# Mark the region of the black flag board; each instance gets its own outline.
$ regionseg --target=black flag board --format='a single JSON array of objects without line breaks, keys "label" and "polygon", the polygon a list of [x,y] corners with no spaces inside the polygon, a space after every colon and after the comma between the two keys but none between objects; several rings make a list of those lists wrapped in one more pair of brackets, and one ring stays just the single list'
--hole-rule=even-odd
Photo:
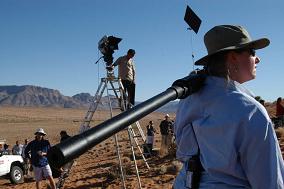
[{"label": "black flag board", "polygon": [[189,25],[190,29],[192,29],[197,35],[200,26],[201,24],[201,20],[193,11],[189,6],[187,6],[186,11],[184,18],[185,22]]}]

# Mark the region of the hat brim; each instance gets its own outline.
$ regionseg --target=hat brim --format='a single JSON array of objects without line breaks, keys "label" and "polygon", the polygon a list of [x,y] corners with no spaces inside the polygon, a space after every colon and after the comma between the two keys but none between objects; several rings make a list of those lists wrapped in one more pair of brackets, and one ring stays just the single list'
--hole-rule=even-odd
[{"label": "hat brim", "polygon": [[257,40],[256,40],[248,42],[249,43],[245,43],[235,46],[230,46],[219,50],[207,55],[195,62],[195,65],[206,65],[208,61],[211,56],[217,54],[217,53],[231,50],[235,50],[245,48],[251,48],[257,50],[257,49],[261,49],[267,47],[270,43],[269,39],[267,38],[262,38]]}]

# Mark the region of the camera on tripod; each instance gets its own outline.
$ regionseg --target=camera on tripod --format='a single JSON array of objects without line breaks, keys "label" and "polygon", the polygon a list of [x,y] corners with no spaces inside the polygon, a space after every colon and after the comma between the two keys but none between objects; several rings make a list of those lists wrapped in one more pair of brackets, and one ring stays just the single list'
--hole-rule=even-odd
[{"label": "camera on tripod", "polygon": [[98,48],[103,55],[101,58],[103,58],[106,64],[106,67],[108,75],[113,75],[113,69],[112,65],[113,61],[113,56],[114,50],[118,50],[118,43],[123,39],[112,36],[106,36],[106,35],[102,37],[102,38],[98,43]]}]

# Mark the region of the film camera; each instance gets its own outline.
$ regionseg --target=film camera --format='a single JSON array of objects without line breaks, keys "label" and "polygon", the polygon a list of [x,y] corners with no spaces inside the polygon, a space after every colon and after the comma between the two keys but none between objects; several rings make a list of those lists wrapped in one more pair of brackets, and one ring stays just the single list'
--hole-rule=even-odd
[{"label": "film camera", "polygon": [[118,43],[123,39],[112,36],[103,36],[98,43],[98,48],[103,55],[101,58],[103,58],[106,64],[106,68],[108,73],[112,73],[113,71],[112,62],[113,64],[113,56],[114,50],[118,50]]}]

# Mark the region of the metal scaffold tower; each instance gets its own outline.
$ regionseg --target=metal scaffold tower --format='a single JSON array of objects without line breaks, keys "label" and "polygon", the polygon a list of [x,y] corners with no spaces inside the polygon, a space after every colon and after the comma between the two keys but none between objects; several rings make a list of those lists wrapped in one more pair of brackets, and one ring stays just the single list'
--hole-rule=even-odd
[{"label": "metal scaffold tower", "polygon": [[[79,133],[81,133],[87,130],[91,127],[90,124],[96,112],[104,94],[106,93],[107,101],[110,114],[110,118],[114,116],[114,109],[120,109],[120,111],[125,111],[129,104],[127,96],[124,89],[120,78],[115,77],[111,74],[108,73],[106,78],[101,78],[101,80],[95,95],[92,100],[88,110],[80,127]],[[150,168],[144,155],[141,147],[145,144],[146,138],[142,129],[138,121],[134,123],[136,124],[129,125],[126,130],[128,133],[128,137],[127,142],[129,142],[135,170],[138,184],[138,188],[141,188],[141,182],[135,154],[135,149],[139,149],[138,150],[145,163],[147,168],[150,169]],[[126,183],[125,172],[123,166],[121,155],[122,155],[122,151],[119,146],[118,134],[115,134],[114,137],[116,152],[119,164],[120,177],[122,182],[123,188],[126,188]]]}]

